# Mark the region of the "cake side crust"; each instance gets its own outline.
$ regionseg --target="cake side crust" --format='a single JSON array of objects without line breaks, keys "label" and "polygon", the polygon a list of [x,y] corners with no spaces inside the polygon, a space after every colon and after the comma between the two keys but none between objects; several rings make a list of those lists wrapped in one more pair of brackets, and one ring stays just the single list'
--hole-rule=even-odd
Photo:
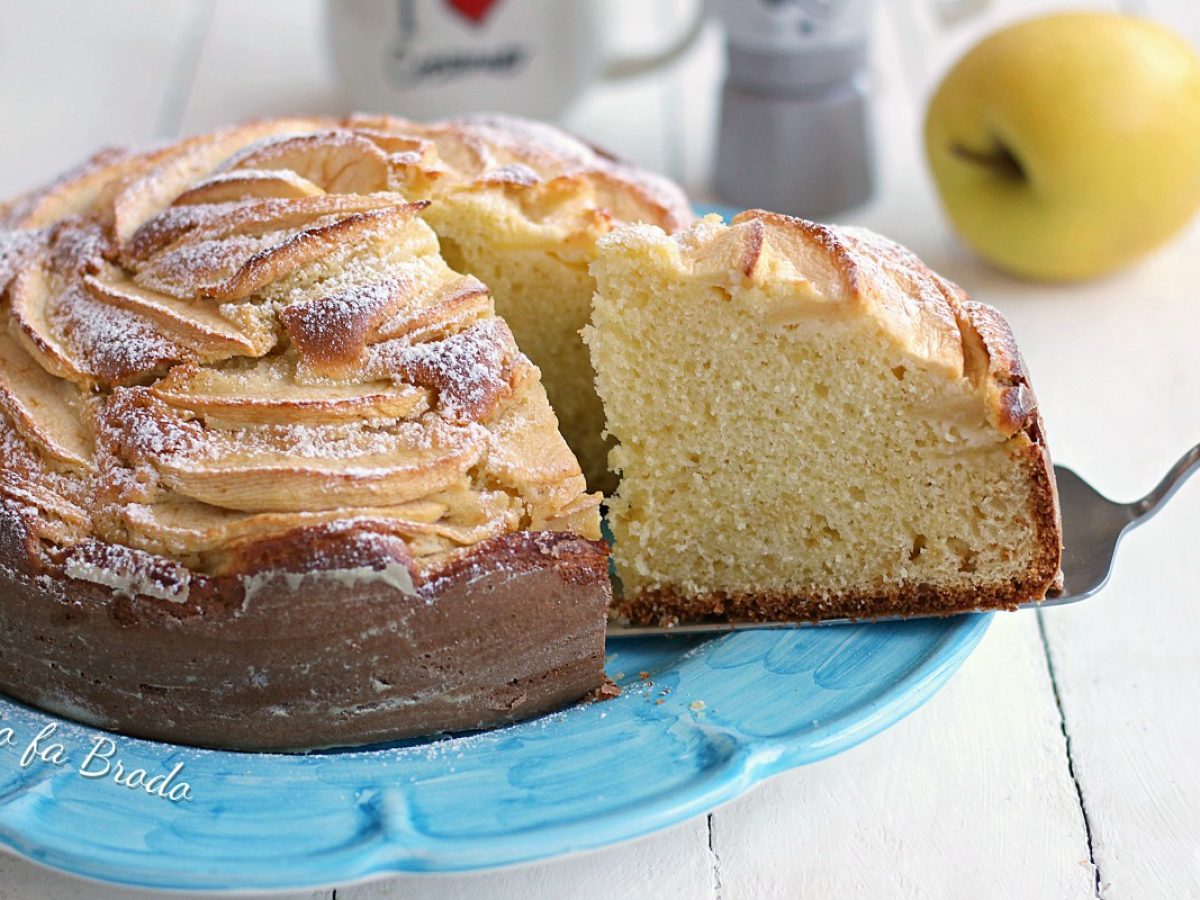
[{"label": "cake side crust", "polygon": [[427,578],[397,577],[397,561],[386,558],[352,568],[322,571],[273,570],[250,576],[197,577],[183,603],[70,577],[30,555],[20,521],[6,509],[0,519],[0,690],[17,699],[84,723],[131,736],[220,749],[284,751],[359,745],[420,735],[487,728],[557,709],[596,690],[603,683],[604,613],[611,600],[605,545],[564,532],[512,533],[473,547]]}]

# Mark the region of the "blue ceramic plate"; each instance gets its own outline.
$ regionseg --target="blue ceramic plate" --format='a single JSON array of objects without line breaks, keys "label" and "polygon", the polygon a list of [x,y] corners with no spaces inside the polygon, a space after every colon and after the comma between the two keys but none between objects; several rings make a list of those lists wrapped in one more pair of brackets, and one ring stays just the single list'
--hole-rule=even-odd
[{"label": "blue ceramic plate", "polygon": [[[968,615],[951,619],[736,634],[715,639],[629,639],[610,642],[608,670],[624,687],[622,696],[488,733],[363,750],[287,756],[205,751],[112,736],[0,699],[0,842],[26,857],[73,874],[129,885],[175,889],[281,889],[339,884],[386,872],[460,871],[529,861],[633,838],[707,811],[775,773],[840,752],[879,732],[919,706],[943,684],[984,635],[989,615]],[[124,783],[114,778],[119,759]]]}]

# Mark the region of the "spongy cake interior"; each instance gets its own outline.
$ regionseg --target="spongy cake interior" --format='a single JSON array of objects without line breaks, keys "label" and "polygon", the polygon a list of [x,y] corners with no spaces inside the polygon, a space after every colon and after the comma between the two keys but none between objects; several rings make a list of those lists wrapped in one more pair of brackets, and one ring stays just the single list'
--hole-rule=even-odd
[{"label": "spongy cake interior", "polygon": [[513,330],[523,351],[534,360],[543,374],[544,384],[562,432],[578,458],[591,488],[607,492],[616,486],[604,463],[611,443],[604,438],[604,411],[593,387],[591,366],[579,332],[590,316],[594,282],[588,271],[588,256],[561,246],[541,246],[527,240],[527,246],[513,246],[495,238],[496,216],[484,205],[451,197],[428,215],[441,237],[442,253],[453,268],[473,274],[490,287],[498,312]]},{"label": "spongy cake interior", "polygon": [[1037,551],[1033,485],[1021,452],[1030,442],[1023,432],[1007,437],[995,429],[968,374],[915,349],[852,304],[831,302],[822,289],[822,273],[773,272],[776,260],[765,260],[763,278],[720,278],[730,267],[704,264],[714,245],[671,239],[656,229],[639,227],[606,238],[593,270],[598,282],[592,325],[586,332],[610,431],[618,441],[610,458],[622,481],[608,508],[617,569],[627,598],[662,591],[692,600],[694,613],[717,612],[732,597],[748,598],[750,610],[766,615],[803,614],[830,600],[862,600],[864,608],[880,597],[968,591],[1020,581]]}]

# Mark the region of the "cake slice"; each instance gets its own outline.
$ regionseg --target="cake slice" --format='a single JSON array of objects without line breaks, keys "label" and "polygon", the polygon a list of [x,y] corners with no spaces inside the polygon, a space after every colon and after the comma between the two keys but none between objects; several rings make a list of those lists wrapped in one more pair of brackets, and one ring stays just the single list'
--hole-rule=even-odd
[{"label": "cake slice", "polygon": [[1055,484],[1035,399],[1011,333],[1001,316],[931,271],[907,250],[865,230],[833,227],[752,210],[725,225],[714,216],[673,237],[652,226],[626,226],[603,239],[592,271],[598,283],[592,325],[585,331],[610,432],[618,442],[609,459],[622,480],[609,508],[624,614],[636,623],[666,623],[714,617],[748,620],[854,618],[1000,608],[1044,597],[1058,578],[1061,540]]}]

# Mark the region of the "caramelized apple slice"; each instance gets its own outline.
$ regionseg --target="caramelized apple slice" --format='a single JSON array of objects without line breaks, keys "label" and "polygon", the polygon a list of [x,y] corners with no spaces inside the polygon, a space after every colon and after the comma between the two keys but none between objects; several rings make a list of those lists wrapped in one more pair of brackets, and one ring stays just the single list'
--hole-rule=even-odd
[{"label": "caramelized apple slice", "polygon": [[494,305],[486,286],[473,276],[460,276],[448,280],[428,302],[405,308],[379,327],[375,338],[380,341],[402,338],[412,344],[444,339],[450,335],[463,331],[481,319],[494,314]]},{"label": "caramelized apple slice", "polygon": [[388,186],[387,156],[372,142],[350,131],[339,129],[281,138],[260,143],[237,155],[230,162],[228,169],[278,169],[289,170],[316,184],[329,193],[346,193],[367,194],[386,190]]},{"label": "caramelized apple slice", "polygon": [[314,183],[287,169],[272,170],[243,169],[235,171],[217,173],[174,199],[173,206],[220,203],[239,201],[273,199],[296,199],[321,195],[325,192]]},{"label": "caramelized apple slice", "polygon": [[565,507],[548,516],[542,517],[534,514],[527,527],[532,531],[560,531],[571,532],[585,536],[591,536],[600,517],[598,512],[602,499],[602,493],[580,495]]},{"label": "caramelized apple slice", "polygon": [[185,300],[201,296],[224,302],[243,300],[283,277],[334,252],[352,250],[358,243],[380,238],[410,221],[426,204],[421,203],[387,208],[356,214],[293,234],[231,235],[222,239],[185,241],[157,256],[138,270],[135,280],[142,285]]},{"label": "caramelized apple slice", "polygon": [[237,126],[214,134],[183,141],[161,156],[150,169],[124,186],[113,202],[113,228],[119,245],[123,247],[145,222],[165,207],[184,190],[212,171],[231,155],[247,144],[275,135],[310,130],[314,124],[312,120],[294,119],[278,119]]},{"label": "caramelized apple slice", "polygon": [[577,461],[559,435],[557,418],[545,397],[544,389],[537,379],[537,370],[522,357],[514,380],[524,382],[500,408],[489,423],[489,444],[485,472],[498,483],[512,485],[531,505],[544,510],[563,510],[586,489]]},{"label": "caramelized apple slice", "polygon": [[416,387],[386,381],[359,385],[302,385],[295,381],[293,363],[286,356],[273,359],[257,361],[253,366],[223,369],[183,366],[173,369],[166,378],[151,388],[153,394],[171,406],[218,418],[225,422],[250,424],[325,423],[376,418],[402,419],[415,417],[429,407],[429,392]]},{"label": "caramelized apple slice", "polygon": [[18,340],[0,331],[0,406],[9,417],[17,431],[30,443],[58,461],[76,469],[87,470],[92,468],[92,443],[90,435],[81,421],[79,407],[83,401],[75,384],[53,377],[27,353]]},{"label": "caramelized apple slice", "polygon": [[82,386],[90,386],[94,380],[76,362],[54,334],[47,319],[47,307],[51,296],[48,278],[41,269],[31,267],[21,271],[11,283],[10,298],[12,317],[9,328],[29,353],[50,374]]},{"label": "caramelized apple slice", "polygon": [[77,283],[56,291],[44,273],[34,266],[22,271],[10,286],[11,330],[34,359],[49,373],[86,388],[99,384],[119,384],[144,378],[188,358],[191,353],[136,314],[97,302]]},{"label": "caramelized apple slice", "polygon": [[369,196],[349,195],[321,195],[292,200],[270,199],[252,203],[219,203],[172,206],[147,221],[122,249],[123,258],[134,268],[159,253],[186,239],[192,242],[213,241],[240,236],[260,237],[274,233],[295,231],[357,213],[406,205],[406,198],[398,194],[378,194]]},{"label": "caramelized apple slice", "polygon": [[81,166],[67,173],[49,185],[19,197],[0,211],[0,227],[27,229],[42,229],[70,216],[88,212],[98,205],[117,177],[125,175],[136,154],[124,149],[110,148],[99,152]]},{"label": "caramelized apple slice", "polygon": [[211,461],[171,457],[156,464],[166,485],[186,497],[229,509],[290,511],[323,510],[352,506],[393,505],[420,499],[457,481],[478,461],[482,453],[482,442],[469,442],[457,447],[412,447],[402,451],[363,455],[351,459],[323,458],[298,459],[286,452],[227,453]]},{"label": "caramelized apple slice", "polygon": [[429,204],[421,202],[364,213],[359,213],[325,226],[301,232],[250,258],[230,277],[220,284],[204,289],[205,295],[224,301],[244,299],[294,271],[331,253],[368,241],[381,239],[407,224]]},{"label": "caramelized apple slice", "polygon": [[431,389],[437,396],[437,410],[445,420],[459,424],[489,421],[501,402],[512,392],[515,377],[521,369],[537,372],[518,350],[508,325],[496,316],[482,319],[463,331],[449,336],[442,340],[415,344],[401,338],[370,346],[363,369],[367,377],[379,379],[389,377]]},{"label": "caramelized apple slice", "polygon": [[0,470],[0,495],[16,501],[20,508],[31,508],[43,514],[37,518],[52,529],[49,533],[53,534],[53,527],[61,523],[68,529],[86,529],[90,524],[91,520],[86,510],[62,497],[42,484],[24,477],[17,473],[9,470]]},{"label": "caramelized apple slice", "polygon": [[[363,516],[363,510],[340,508],[316,512],[288,512],[248,513],[185,500],[172,500],[154,504],[129,504],[121,513],[122,520],[132,539],[148,550],[175,555],[202,553],[225,548],[235,543],[272,537],[303,527],[341,521],[350,521]],[[372,520],[391,519],[408,528],[415,529],[438,521],[447,509],[445,504],[430,500],[417,500],[396,506],[373,508],[369,514]]]},{"label": "caramelized apple slice", "polygon": [[276,341],[272,330],[261,331],[252,337],[245,334],[222,316],[210,303],[183,300],[146,289],[120,275],[113,279],[88,275],[84,277],[83,283],[93,297],[111,305],[137,312],[154,321],[202,352],[208,358],[221,358],[233,355],[260,356],[269,351]]},{"label": "caramelized apple slice", "polygon": [[411,303],[415,292],[415,281],[402,272],[398,272],[391,277],[357,283],[348,288],[320,297],[286,305],[279,311],[279,318],[306,371],[317,376],[333,377],[358,367],[368,342],[374,340],[380,324],[397,310]]},{"label": "caramelized apple slice", "polygon": [[415,422],[342,425],[262,425],[237,429],[211,428],[155,397],[149,388],[119,389],[108,397],[98,415],[98,439],[109,457],[156,469],[163,485],[184,496],[220,507],[253,511],[281,511],[324,510],[349,506],[390,506],[429,496],[453,484],[478,462],[485,451],[486,434],[479,428],[454,428],[431,416]]}]

